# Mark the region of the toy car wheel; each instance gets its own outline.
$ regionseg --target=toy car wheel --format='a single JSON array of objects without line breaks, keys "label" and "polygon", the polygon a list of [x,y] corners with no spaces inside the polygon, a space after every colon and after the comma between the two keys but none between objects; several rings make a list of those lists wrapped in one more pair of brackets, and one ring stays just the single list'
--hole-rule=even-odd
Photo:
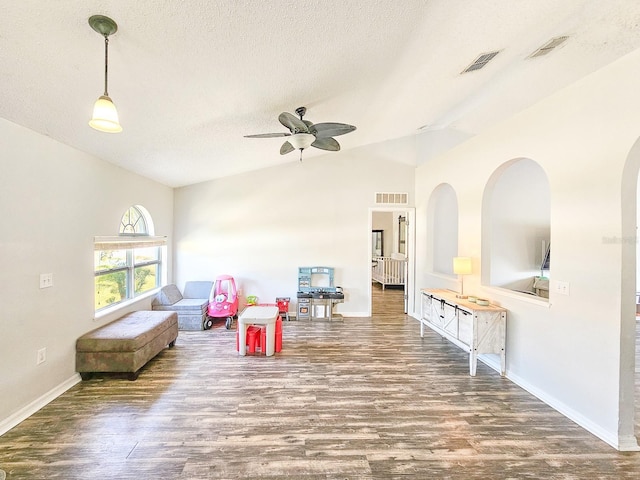
[{"label": "toy car wheel", "polygon": [[213,324],[213,320],[211,318],[207,318],[204,323],[203,326],[204,326],[204,330],[208,330],[211,329]]},{"label": "toy car wheel", "polygon": [[227,330],[229,330],[231,328],[232,318],[233,317],[228,317],[225,325]]}]

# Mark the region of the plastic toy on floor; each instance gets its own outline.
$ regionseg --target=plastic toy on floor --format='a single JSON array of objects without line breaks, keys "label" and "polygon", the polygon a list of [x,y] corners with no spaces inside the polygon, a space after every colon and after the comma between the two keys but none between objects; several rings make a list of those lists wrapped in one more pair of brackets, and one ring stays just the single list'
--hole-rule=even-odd
[{"label": "plastic toy on floor", "polygon": [[214,318],[226,318],[226,329],[230,329],[233,319],[237,314],[239,301],[238,300],[237,290],[234,278],[229,275],[221,275],[216,278],[209,300],[208,316]]},{"label": "plastic toy on floor", "polygon": [[288,311],[289,309],[290,297],[276,297],[276,303],[278,307],[280,316],[285,318],[288,322],[290,320]]}]

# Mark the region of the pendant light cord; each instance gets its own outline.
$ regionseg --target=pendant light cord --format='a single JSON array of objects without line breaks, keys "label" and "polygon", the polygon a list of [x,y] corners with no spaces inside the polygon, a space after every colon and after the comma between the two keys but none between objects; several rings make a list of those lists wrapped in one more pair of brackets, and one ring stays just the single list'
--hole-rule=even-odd
[{"label": "pendant light cord", "polygon": [[105,40],[105,82],[104,96],[109,96],[108,93],[108,44],[109,42],[108,35],[104,34]]}]

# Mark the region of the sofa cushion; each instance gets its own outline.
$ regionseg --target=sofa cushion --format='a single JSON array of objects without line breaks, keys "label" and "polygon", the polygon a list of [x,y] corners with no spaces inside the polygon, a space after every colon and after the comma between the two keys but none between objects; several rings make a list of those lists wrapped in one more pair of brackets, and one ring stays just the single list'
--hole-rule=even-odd
[{"label": "sofa cushion", "polygon": [[186,281],[183,293],[183,298],[196,299],[209,299],[210,294],[213,287],[213,282],[209,281]]},{"label": "sofa cushion", "polygon": [[148,311],[136,311],[128,314],[114,321],[96,329],[80,337],[76,343],[76,351],[81,352],[133,352],[143,347],[166,330],[171,328],[178,323],[176,312]]},{"label": "sofa cushion", "polygon": [[163,287],[161,289],[153,300],[152,305],[171,305],[183,299],[183,297],[179,290],[175,284],[171,284]]}]

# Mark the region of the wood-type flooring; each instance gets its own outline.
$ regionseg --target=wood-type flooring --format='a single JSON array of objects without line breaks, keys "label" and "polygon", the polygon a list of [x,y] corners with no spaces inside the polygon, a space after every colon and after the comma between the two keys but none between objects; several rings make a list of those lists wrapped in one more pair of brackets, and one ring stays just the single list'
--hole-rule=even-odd
[{"label": "wood-type flooring", "polygon": [[304,480],[411,479],[640,479],[640,453],[620,453],[480,362],[476,378],[469,376],[467,355],[430,330],[420,339],[418,321],[403,314],[398,291],[375,289],[374,310],[371,318],[346,318],[335,321],[293,321],[283,323],[283,351],[270,358],[259,356],[238,357],[235,348],[235,331],[227,331],[222,322],[205,332],[180,332],[174,349],[166,349],[145,367],[135,383],[114,375],[100,375],[77,385],[0,438],[0,469],[6,472],[8,480],[81,479],[299,479]]}]

